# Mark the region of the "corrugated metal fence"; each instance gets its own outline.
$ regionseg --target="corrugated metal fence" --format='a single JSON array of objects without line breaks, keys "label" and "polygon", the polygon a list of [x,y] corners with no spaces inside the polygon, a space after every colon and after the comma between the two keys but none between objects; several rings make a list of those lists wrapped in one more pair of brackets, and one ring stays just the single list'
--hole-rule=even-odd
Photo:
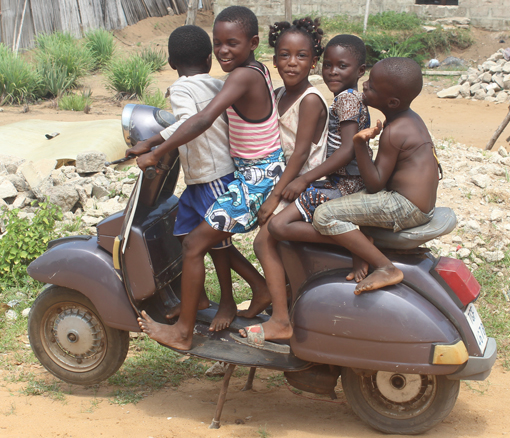
[{"label": "corrugated metal fence", "polygon": [[[34,36],[43,33],[50,33],[56,31],[66,31],[77,37],[82,37],[83,33],[91,29],[102,28],[109,30],[119,29],[134,24],[143,19],[151,17],[168,15],[170,9],[176,14],[181,14],[187,12],[188,6],[188,0],[0,0],[0,20],[1,42],[14,50],[32,47],[34,43]],[[212,0],[202,0],[202,7],[206,10],[212,10]]]}]

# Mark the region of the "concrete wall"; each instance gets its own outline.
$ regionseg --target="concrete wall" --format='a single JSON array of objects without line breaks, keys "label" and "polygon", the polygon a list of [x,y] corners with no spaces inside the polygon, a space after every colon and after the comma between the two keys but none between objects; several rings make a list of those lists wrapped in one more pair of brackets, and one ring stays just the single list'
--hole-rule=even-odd
[{"label": "concrete wall", "polygon": [[[420,16],[432,20],[440,18],[465,17],[470,19],[473,26],[494,30],[510,30],[510,0],[458,0],[459,6],[416,5],[414,0],[371,0],[370,13],[374,14],[392,10],[398,12],[413,12]],[[364,16],[366,1],[362,0],[355,1],[351,0],[292,0],[292,16],[303,16],[307,15],[322,16],[330,16],[344,14],[351,16]],[[284,0],[216,0],[214,6],[215,15],[226,7],[233,5],[244,5],[255,12],[261,25],[266,25],[275,21],[281,21],[284,17]]]}]

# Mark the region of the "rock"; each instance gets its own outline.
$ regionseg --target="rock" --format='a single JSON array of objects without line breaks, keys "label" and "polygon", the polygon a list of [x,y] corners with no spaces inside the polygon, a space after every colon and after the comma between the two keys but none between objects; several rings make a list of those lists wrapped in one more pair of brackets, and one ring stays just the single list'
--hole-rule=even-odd
[{"label": "rock", "polygon": [[468,258],[471,253],[472,252],[468,249],[466,248],[462,248],[457,251],[458,257],[463,259],[464,258]]},{"label": "rock", "polygon": [[5,177],[0,177],[0,199],[12,198],[12,197],[16,196],[18,192],[17,191],[14,185]]},{"label": "rock", "polygon": [[91,151],[78,154],[76,160],[76,171],[79,173],[93,173],[102,171],[106,167],[105,164],[107,158],[105,154],[101,152],[95,151]]},{"label": "rock", "polygon": [[78,191],[72,186],[68,185],[63,185],[61,186],[55,186],[50,188],[47,193],[49,197],[51,203],[55,204],[61,207],[62,211],[65,212],[71,210],[79,199]]},{"label": "rock", "polygon": [[471,182],[482,189],[487,187],[490,184],[491,180],[489,176],[487,175],[476,175],[471,178]]},{"label": "rock", "polygon": [[506,90],[510,90],[510,74],[509,74],[503,77],[503,88]]},{"label": "rock", "polygon": [[[440,64],[438,60],[436,59],[431,59],[427,64],[429,68],[435,68],[439,66]],[[435,31],[435,28],[431,28],[434,29]]]},{"label": "rock", "polygon": [[456,85],[449,88],[441,90],[442,91],[437,92],[437,96],[440,98],[456,98],[459,94],[461,89],[461,85]]},{"label": "rock", "polygon": [[510,95],[504,91],[500,91],[496,96],[496,102],[499,103],[504,103],[509,100],[509,97]]},{"label": "rock", "polygon": [[491,252],[487,251],[484,255],[485,260],[490,263],[491,263],[497,262],[503,260],[505,256],[503,251],[497,251]]},{"label": "rock", "polygon": [[495,208],[491,211],[490,216],[490,220],[493,222],[498,222],[502,221],[502,219],[506,217],[506,212],[498,208]]},{"label": "rock", "polygon": [[450,56],[448,57],[439,64],[442,66],[463,66],[465,63],[466,62],[461,59],[456,57]]},{"label": "rock", "polygon": [[213,377],[224,376],[228,367],[228,365],[223,362],[215,362],[211,367],[206,370],[205,375],[209,377]]},{"label": "rock", "polygon": [[28,317],[30,313],[31,308],[27,308],[22,311],[22,315],[24,318],[28,318]]},{"label": "rock", "polygon": [[36,162],[26,161],[21,164],[18,169],[17,174],[23,177],[27,182],[30,188],[30,189],[39,200],[44,200],[49,189],[53,186],[53,182],[51,178],[51,174],[57,164],[57,160],[44,159]]},{"label": "rock", "polygon": [[471,94],[470,89],[471,88],[469,82],[464,82],[461,86],[460,91],[460,95],[465,98],[468,97],[470,97]]},{"label": "rock", "polygon": [[14,310],[10,309],[5,312],[5,319],[8,321],[16,321],[18,317],[16,312]]},{"label": "rock", "polygon": [[322,84],[324,83],[323,79],[321,75],[313,74],[308,77],[310,84],[314,85]]},{"label": "rock", "polygon": [[18,192],[23,192],[29,190],[29,187],[25,179],[15,174],[8,174],[6,177],[15,187]]},{"label": "rock", "polygon": [[478,89],[474,94],[474,98],[478,100],[484,100],[486,96],[486,92],[482,89]]},{"label": "rock", "polygon": [[479,222],[475,220],[470,220],[466,222],[465,228],[476,233],[478,233],[482,230],[481,229]]}]

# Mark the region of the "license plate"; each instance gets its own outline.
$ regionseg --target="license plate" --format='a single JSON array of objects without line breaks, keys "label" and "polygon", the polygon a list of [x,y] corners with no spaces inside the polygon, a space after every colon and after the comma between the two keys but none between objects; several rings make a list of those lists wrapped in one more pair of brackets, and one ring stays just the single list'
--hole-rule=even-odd
[{"label": "license plate", "polygon": [[487,342],[487,338],[483,324],[473,303],[470,303],[464,313],[471,329],[479,347],[482,353],[484,353],[486,346]]}]

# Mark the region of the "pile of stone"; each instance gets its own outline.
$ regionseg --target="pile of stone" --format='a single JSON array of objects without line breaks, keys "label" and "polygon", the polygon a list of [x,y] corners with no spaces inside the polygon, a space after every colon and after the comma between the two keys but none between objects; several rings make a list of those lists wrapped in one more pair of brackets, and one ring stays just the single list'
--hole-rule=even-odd
[{"label": "pile of stone", "polygon": [[[76,160],[76,166],[65,165],[57,168],[57,160],[46,159],[34,162],[11,156],[0,156],[0,208],[20,209],[19,216],[32,218],[37,206],[32,206],[33,200],[42,201],[49,198],[50,202],[61,207],[64,217],[63,226],[73,223],[80,217],[84,232],[95,234],[95,225],[105,217],[124,209],[128,199],[134,187],[139,170],[136,166],[130,167],[125,171],[119,171],[105,165],[106,157],[104,153],[96,151],[79,154]],[[0,224],[0,233],[4,231],[4,224]]]},{"label": "pile of stone", "polygon": [[486,61],[477,68],[470,67],[465,74],[462,74],[459,79],[458,85],[439,91],[436,95],[441,98],[470,98],[476,100],[483,100],[491,102],[502,103],[510,101],[510,60],[507,56],[508,50],[501,49],[495,53]]}]

